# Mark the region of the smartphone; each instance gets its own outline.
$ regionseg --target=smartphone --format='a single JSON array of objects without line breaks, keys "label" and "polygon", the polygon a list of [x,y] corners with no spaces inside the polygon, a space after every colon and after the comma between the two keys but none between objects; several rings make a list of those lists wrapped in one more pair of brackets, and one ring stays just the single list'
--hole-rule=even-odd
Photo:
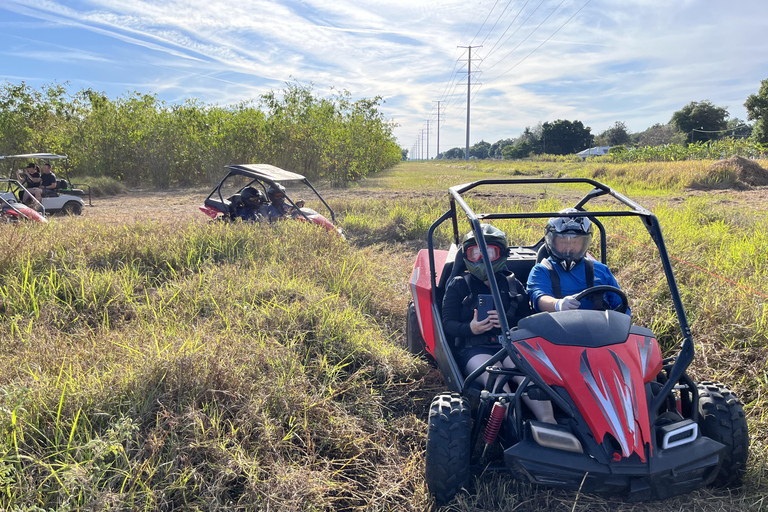
[{"label": "smartphone", "polygon": [[482,321],[488,316],[488,312],[495,309],[494,304],[493,296],[490,294],[479,294],[478,297],[477,307],[478,313],[477,320]]}]

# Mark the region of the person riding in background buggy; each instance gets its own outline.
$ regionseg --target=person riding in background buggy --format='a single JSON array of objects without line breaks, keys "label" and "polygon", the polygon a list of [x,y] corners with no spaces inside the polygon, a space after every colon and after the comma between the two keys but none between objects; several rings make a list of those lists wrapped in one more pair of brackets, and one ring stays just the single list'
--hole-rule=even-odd
[{"label": "person riding in background buggy", "polygon": [[285,201],[285,189],[280,183],[275,183],[274,185],[270,185],[267,190],[267,194],[271,203],[268,208],[268,212],[267,214],[270,222],[284,218],[290,212],[291,208]]},{"label": "person riding in background buggy", "polygon": [[[491,294],[489,279],[474,232],[470,231],[463,237],[462,244],[464,260],[468,273],[456,276],[448,283],[443,301],[443,324],[446,335],[453,340],[454,352],[459,367],[467,374],[471,373],[502,348],[497,338],[501,332],[498,311],[494,306],[485,318],[478,318],[478,299],[483,295]],[[512,274],[506,271],[508,248],[507,238],[504,232],[490,224],[481,224],[482,235],[486,243],[494,274],[491,278],[496,280],[500,290],[503,304],[510,327],[516,326],[518,321],[531,313],[528,302],[528,297],[520,281]],[[551,402],[546,401],[533,401],[526,397],[524,401],[540,421],[555,423]],[[508,356],[496,365],[514,369],[514,364]],[[486,386],[487,374],[483,373],[477,380],[481,385]],[[512,380],[517,384],[523,381],[523,377],[516,377]],[[505,385],[506,391],[510,392],[509,387]]]},{"label": "person riding in background buggy", "polygon": [[21,198],[22,202],[27,205],[33,204],[32,197],[34,196],[37,200],[39,202],[41,198],[41,192],[40,188],[42,180],[42,176],[38,167],[35,163],[29,163],[25,169],[17,169],[17,175],[18,179],[27,190],[28,192],[24,192]]},{"label": "person riding in background buggy", "polygon": [[248,186],[239,192],[239,201],[237,201],[235,206],[236,210],[236,216],[245,221],[257,221],[266,220],[268,215],[268,208],[266,196],[263,191],[252,186]]},{"label": "person riding in background buggy", "polygon": [[[586,256],[587,252],[592,240],[594,228],[588,217],[553,217],[548,220],[545,230],[545,245],[549,255],[534,267],[528,276],[527,287],[533,309],[537,311],[563,311],[575,309],[593,309],[595,305],[592,300],[584,297],[581,301],[574,299],[577,294],[596,285],[607,285],[619,288],[617,281],[607,266]],[[608,307],[616,310],[621,304],[621,300],[615,293],[605,293],[604,299]],[[557,212],[565,214],[581,213],[574,208],[568,208]],[[625,313],[630,314],[629,307]]]},{"label": "person riding in background buggy", "polygon": [[60,186],[56,176],[52,171],[51,165],[48,163],[44,163],[42,169],[41,183],[40,186],[42,196],[53,196],[57,195],[56,189]]}]

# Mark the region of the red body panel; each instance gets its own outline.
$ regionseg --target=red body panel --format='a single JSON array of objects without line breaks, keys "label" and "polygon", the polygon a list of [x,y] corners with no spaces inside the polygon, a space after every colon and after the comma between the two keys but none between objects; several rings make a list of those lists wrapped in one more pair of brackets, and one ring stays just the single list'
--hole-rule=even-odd
[{"label": "red body panel", "polygon": [[[425,342],[427,352],[434,356],[435,344],[435,331],[432,313],[432,290],[429,272],[429,250],[423,249],[418,253],[410,279],[411,292],[421,331],[422,337]],[[438,279],[442,273],[448,251],[440,250],[435,250],[434,255]]]},{"label": "red body panel", "polygon": [[13,203],[13,209],[9,206],[5,206],[3,213],[18,218],[20,213],[25,219],[32,220],[43,223],[48,223],[47,219],[34,209],[27,206],[22,203]]},{"label": "red body panel", "polygon": [[207,206],[201,206],[199,207],[202,212],[213,219],[216,219],[218,215],[224,213],[217,209],[210,207],[206,205]]},{"label": "red body panel", "polygon": [[[305,213],[310,221],[319,225],[323,227],[327,230],[333,232],[337,232],[336,227],[327,218],[320,214],[316,212],[312,213]],[[308,220],[304,216],[299,214],[295,214],[293,218],[304,221]]]},{"label": "red body panel", "polygon": [[518,349],[533,366],[547,384],[564,387],[578,408],[598,443],[602,442],[606,434],[611,434],[621,446],[621,453],[613,454],[617,459],[637,454],[642,462],[646,462],[645,445],[651,450],[651,430],[645,384],[653,380],[662,368],[662,356],[656,340],[646,336],[631,334],[625,343],[593,348],[574,346],[555,345],[540,337],[517,342]]}]

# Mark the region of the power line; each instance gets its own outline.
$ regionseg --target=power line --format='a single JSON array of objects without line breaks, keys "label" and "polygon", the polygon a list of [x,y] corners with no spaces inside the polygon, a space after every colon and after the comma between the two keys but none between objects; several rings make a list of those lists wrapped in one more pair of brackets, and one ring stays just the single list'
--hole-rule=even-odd
[{"label": "power line", "polygon": [[494,64],[488,67],[487,70],[491,69],[500,63],[510,55],[516,50],[536,32],[559,8],[563,4],[565,0],[561,0],[560,4],[559,4],[530,32],[520,43],[501,59]]},{"label": "power line", "polygon": [[[471,53],[473,46],[468,46],[467,75],[467,102],[466,109],[467,113],[466,122],[466,150],[465,159],[468,160],[469,158],[470,124],[470,108],[471,80],[471,68],[472,58]],[[476,48],[480,48],[483,46],[479,46]]]},{"label": "power line", "polygon": [[502,11],[494,24],[491,28],[488,33],[480,44],[483,45],[488,38],[492,34],[498,23],[504,15],[509,6],[512,2],[512,0],[508,0],[507,4],[506,5]]},{"label": "power line", "polygon": [[[486,58],[493,54],[500,42],[519,17],[522,12],[528,4],[530,0],[526,0],[526,1],[509,24],[508,23],[507,27],[491,48],[491,49],[486,56]],[[520,28],[519,26],[510,36],[510,39]],[[536,10],[532,11],[536,13]],[[542,4],[540,2],[539,6]],[[521,27],[523,26],[521,23]]]},{"label": "power line", "polygon": [[470,45],[472,45],[482,29],[485,24],[488,20],[491,14],[495,8],[498,3],[498,0],[496,0],[496,1],[491,9],[488,14],[485,20],[478,30],[478,31],[473,39],[471,40]]},{"label": "power line", "polygon": [[441,101],[439,99],[437,102],[437,139],[436,156],[440,154],[439,148],[440,146],[440,105]]},{"label": "power line", "polygon": [[[539,9],[545,0],[541,0],[536,7],[528,16],[502,44],[498,46],[498,50],[499,49],[517,34],[518,31],[525,26],[525,25],[531,18]],[[526,0],[526,3],[509,26],[508,26],[507,30],[511,27],[522,12],[525,7],[528,3]],[[486,58],[490,57],[497,49],[497,45],[494,45],[491,50],[486,56]],[[499,42],[505,33],[506,34],[506,30],[505,32],[499,39]],[[504,58],[505,58],[510,54],[508,53]]]},{"label": "power line", "polygon": [[507,73],[511,71],[523,62],[534,53],[539,49],[546,43],[555,35],[568,23],[591,2],[591,0],[587,0],[576,12],[538,46],[522,59],[506,71],[497,76],[492,79],[488,80],[487,84],[499,78]]}]

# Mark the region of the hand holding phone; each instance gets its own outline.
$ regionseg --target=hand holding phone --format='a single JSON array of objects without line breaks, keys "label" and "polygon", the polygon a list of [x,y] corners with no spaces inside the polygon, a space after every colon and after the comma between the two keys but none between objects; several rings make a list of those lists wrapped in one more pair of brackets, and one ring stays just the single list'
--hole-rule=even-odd
[{"label": "hand holding phone", "polygon": [[488,312],[495,309],[494,303],[493,296],[489,294],[478,294],[477,310],[478,312],[477,317],[477,321],[480,322],[484,321],[488,316]]}]

